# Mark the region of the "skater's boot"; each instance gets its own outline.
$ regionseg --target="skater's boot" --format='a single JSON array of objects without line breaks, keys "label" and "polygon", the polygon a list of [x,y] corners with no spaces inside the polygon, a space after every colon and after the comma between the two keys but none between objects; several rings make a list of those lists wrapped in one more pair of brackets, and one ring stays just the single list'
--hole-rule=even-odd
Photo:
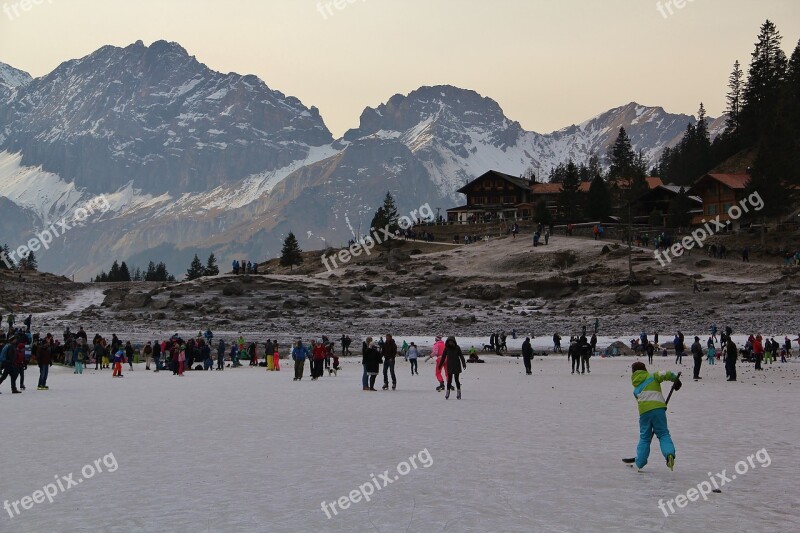
[{"label": "skater's boot", "polygon": [[448,387],[448,391],[447,389],[445,396],[445,399],[449,399],[450,394],[450,390]]},{"label": "skater's boot", "polygon": [[383,388],[382,386],[382,390],[388,390],[389,386],[388,383],[384,383]]},{"label": "skater's boot", "polygon": [[668,467],[670,470],[674,470],[675,459],[674,455],[671,455],[671,454],[667,456],[666,463]]},{"label": "skater's boot", "polygon": [[461,391],[459,388],[457,391],[457,396],[456,396],[459,401],[462,397]]},{"label": "skater's boot", "polygon": [[452,384],[450,387],[449,385],[449,390],[452,391],[456,390],[454,386],[453,388]]},{"label": "skater's boot", "polygon": [[440,382],[439,386],[435,389],[438,391],[443,391],[445,387],[444,382]]},{"label": "skater's boot", "polygon": [[396,390],[396,383],[393,383],[392,386],[392,390]]}]

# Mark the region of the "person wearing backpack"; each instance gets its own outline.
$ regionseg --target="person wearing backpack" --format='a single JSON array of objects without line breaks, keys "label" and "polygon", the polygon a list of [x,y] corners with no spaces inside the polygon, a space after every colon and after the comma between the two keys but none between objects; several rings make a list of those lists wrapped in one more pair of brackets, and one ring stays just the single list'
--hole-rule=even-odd
[{"label": "person wearing backpack", "polygon": [[79,341],[75,354],[75,367],[74,374],[82,374],[83,370],[84,362],[86,358],[86,346],[81,338]]},{"label": "person wearing backpack", "polygon": [[[2,375],[0,375],[0,385],[9,375],[11,378],[11,386],[13,394],[19,394],[21,391],[17,389],[18,363],[19,365],[18,351],[12,339],[0,350],[0,360],[2,360]],[[24,352],[24,345],[21,346]]]}]

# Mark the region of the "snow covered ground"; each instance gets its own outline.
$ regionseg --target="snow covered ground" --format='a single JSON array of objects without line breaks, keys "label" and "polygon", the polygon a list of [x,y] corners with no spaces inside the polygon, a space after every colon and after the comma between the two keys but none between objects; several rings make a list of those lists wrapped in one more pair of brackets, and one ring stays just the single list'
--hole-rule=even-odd
[{"label": "snow covered ground", "polygon": [[[435,389],[433,364],[420,364],[420,376],[410,377],[407,362],[398,362],[398,391],[361,392],[359,361],[345,359],[339,376],[295,383],[287,361],[279,373],[246,367],[222,372],[189,372],[184,378],[146,372],[141,364],[122,379],[112,379],[109,371],[73,375],[71,370],[53,366],[49,392],[36,391],[36,368],[27,370],[27,392],[13,396],[4,382],[0,404],[4,417],[1,501],[16,502],[47,485],[72,473],[75,482],[99,466],[104,470],[58,494],[12,517],[0,509],[0,531],[214,532],[221,531],[474,532],[585,531],[796,531],[800,526],[800,505],[797,489],[800,424],[794,406],[800,386],[800,363],[775,364],[758,374],[741,364],[738,383],[725,382],[723,365],[703,366],[703,381],[684,380],[684,388],[672,397],[668,417],[678,454],[675,472],[668,471],[655,443],[650,463],[641,474],[621,463],[620,458],[634,455],[638,434],[637,412],[629,377],[632,358],[592,359],[592,374],[571,376],[566,356],[536,358],[533,377],[525,376],[520,359],[488,356],[484,365],[470,365],[463,377],[464,400],[446,400]],[[723,471],[730,478],[737,463],[763,449],[770,456],[721,488],[722,492],[688,504],[667,518],[657,506]],[[328,518],[322,508],[377,478],[388,469],[392,483],[363,500]],[[398,476],[398,465],[415,455],[417,468]],[[675,369],[671,358],[657,358],[655,370]]]}]

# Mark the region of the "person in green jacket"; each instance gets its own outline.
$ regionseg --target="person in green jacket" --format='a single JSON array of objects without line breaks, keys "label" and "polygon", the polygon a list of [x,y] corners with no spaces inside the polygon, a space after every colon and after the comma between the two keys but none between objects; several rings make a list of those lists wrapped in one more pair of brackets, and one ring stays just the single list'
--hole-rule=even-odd
[{"label": "person in green jacket", "polygon": [[654,434],[658,437],[661,450],[671,471],[674,467],[676,451],[668,429],[666,414],[666,403],[662,393],[660,384],[664,381],[670,381],[675,383],[674,390],[679,390],[682,385],[677,375],[672,372],[661,373],[657,372],[652,374],[648,373],[645,364],[641,362],[635,362],[632,366],[632,384],[634,388],[634,396],[638,402],[640,430],[640,435],[635,462],[636,467],[640,470],[646,465],[650,452],[650,446]]}]

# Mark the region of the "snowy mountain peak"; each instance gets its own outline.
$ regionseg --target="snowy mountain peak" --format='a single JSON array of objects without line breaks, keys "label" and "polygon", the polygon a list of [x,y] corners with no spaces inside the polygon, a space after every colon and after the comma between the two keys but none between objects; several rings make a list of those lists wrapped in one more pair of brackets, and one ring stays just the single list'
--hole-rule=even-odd
[{"label": "snowy mountain peak", "polygon": [[18,87],[22,87],[30,83],[32,79],[31,75],[26,72],[19,70],[4,63],[0,62],[0,88],[4,87],[8,89],[13,89]]}]

